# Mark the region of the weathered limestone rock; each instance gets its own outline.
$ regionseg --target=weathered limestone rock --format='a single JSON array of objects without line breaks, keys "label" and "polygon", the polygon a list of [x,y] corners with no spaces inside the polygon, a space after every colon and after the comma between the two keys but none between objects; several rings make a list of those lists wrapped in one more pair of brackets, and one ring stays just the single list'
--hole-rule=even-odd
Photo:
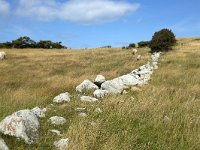
[{"label": "weathered limestone rock", "polygon": [[97,108],[93,111],[97,113],[102,113],[103,111],[102,112],[101,108]]},{"label": "weathered limestone rock", "polygon": [[76,91],[80,93],[87,92],[92,92],[96,90],[97,89],[99,89],[99,87],[90,81],[88,80],[84,80],[81,84],[76,87]]},{"label": "weathered limestone rock", "polygon": [[97,75],[96,79],[94,81],[95,84],[100,87],[102,83],[104,83],[106,80],[104,76],[102,75]]},{"label": "weathered limestone rock", "polygon": [[75,110],[78,112],[85,111],[87,109],[85,108],[76,108]]},{"label": "weathered limestone rock", "polygon": [[55,97],[53,100],[54,103],[59,103],[70,102],[70,97],[71,97],[69,93],[67,92],[63,93],[62,93]]},{"label": "weathered limestone rock", "polygon": [[60,136],[61,134],[61,132],[57,130],[50,130],[51,133],[55,134]]},{"label": "weathered limestone rock", "polygon": [[61,125],[65,123],[66,123],[66,119],[62,117],[54,116],[50,118],[49,117],[49,122],[50,120],[51,124],[56,125]]},{"label": "weathered limestone rock", "polygon": [[82,117],[87,117],[87,114],[85,113],[80,113],[79,116]]},{"label": "weathered limestone rock", "polygon": [[0,52],[0,60],[2,60],[6,58],[6,53],[4,52]]},{"label": "weathered limestone rock", "polygon": [[30,110],[21,110],[19,111],[14,113],[6,118],[0,122],[0,132],[4,133],[3,134],[12,136],[23,139],[27,144],[31,144],[35,142],[38,139],[39,135],[39,129],[40,127],[38,119],[36,115]]},{"label": "weathered limestone rock", "polygon": [[109,94],[107,90],[103,90],[99,89],[97,90],[95,90],[93,94],[94,96],[95,97],[99,99],[101,99],[108,95]]},{"label": "weathered limestone rock", "polygon": [[87,96],[81,96],[80,100],[83,102],[95,102],[99,100],[93,97]]},{"label": "weathered limestone rock", "polygon": [[40,118],[44,118],[45,116],[45,112],[48,110],[46,108],[42,108],[44,109],[37,107],[36,107],[31,110],[36,116]]},{"label": "weathered limestone rock", "polygon": [[67,150],[69,145],[69,139],[68,138],[66,139],[62,139],[54,142],[54,146],[60,150]]},{"label": "weathered limestone rock", "polygon": [[9,150],[8,146],[6,144],[3,139],[0,138],[0,150]]}]

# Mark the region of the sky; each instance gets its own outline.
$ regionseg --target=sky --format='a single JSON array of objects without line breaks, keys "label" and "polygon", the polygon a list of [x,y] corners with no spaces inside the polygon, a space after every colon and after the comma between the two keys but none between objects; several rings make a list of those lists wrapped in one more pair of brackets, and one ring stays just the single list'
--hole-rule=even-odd
[{"label": "sky", "polygon": [[85,48],[100,47],[108,45],[115,47],[124,46],[141,41],[150,40],[155,32],[163,28],[171,29],[177,37],[200,37],[200,0],[123,0],[0,0],[0,42],[10,41],[18,38],[22,36],[27,36],[36,41],[43,40],[51,40],[55,42],[61,41],[65,46],[73,48]]}]

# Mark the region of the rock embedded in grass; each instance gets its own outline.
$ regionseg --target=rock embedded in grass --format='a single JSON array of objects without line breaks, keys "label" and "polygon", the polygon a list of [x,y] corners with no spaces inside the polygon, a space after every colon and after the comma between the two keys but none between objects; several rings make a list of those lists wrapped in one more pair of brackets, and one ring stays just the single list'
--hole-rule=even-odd
[{"label": "rock embedded in grass", "polygon": [[60,136],[61,134],[61,132],[57,130],[49,130],[51,131],[48,131],[52,133]]},{"label": "rock embedded in grass", "polygon": [[87,96],[81,96],[80,100],[83,102],[95,102],[99,100],[93,97]]},{"label": "rock embedded in grass", "polygon": [[68,149],[69,145],[69,138],[65,138],[67,139],[62,139],[54,142],[54,146],[60,150],[64,150]]},{"label": "rock embedded in grass", "polygon": [[102,109],[98,107],[99,108],[97,108],[93,111],[97,113],[102,113],[104,111],[100,110]]},{"label": "rock embedded in grass", "polygon": [[45,112],[48,110],[46,108],[42,108],[44,109],[37,107],[36,107],[31,110],[36,116],[40,118],[44,118],[45,116]]},{"label": "rock embedded in grass", "polygon": [[102,86],[100,85],[106,81],[106,80],[104,76],[102,75],[97,75],[97,76],[94,81],[94,82],[98,87]]},{"label": "rock embedded in grass", "polygon": [[87,117],[87,114],[85,113],[80,113],[79,116],[82,117]]},{"label": "rock embedded in grass", "polygon": [[71,95],[67,92],[63,93],[62,93],[55,97],[53,100],[54,103],[59,103],[57,104],[61,103],[70,102],[70,99]]},{"label": "rock embedded in grass", "polygon": [[110,93],[106,90],[98,89],[96,90],[95,90],[93,94],[94,96],[95,97],[99,99],[102,99]]},{"label": "rock embedded in grass", "polygon": [[8,146],[6,144],[3,139],[0,138],[0,150],[9,150]]},{"label": "rock embedded in grass", "polygon": [[19,111],[14,113],[6,118],[0,122],[0,132],[4,134],[4,135],[8,135],[13,136],[17,138],[23,139],[27,144],[33,144],[39,137],[39,131],[40,127],[38,119],[36,115],[30,110],[21,110]]},{"label": "rock embedded in grass", "polygon": [[54,117],[49,118],[49,122],[50,120],[51,124],[56,125],[64,125],[62,124],[66,123],[66,119],[62,117],[56,116],[52,116]]},{"label": "rock embedded in grass", "polygon": [[80,93],[87,92],[93,92],[97,89],[99,89],[99,87],[90,81],[88,80],[84,80],[81,84],[76,87],[76,91]]}]

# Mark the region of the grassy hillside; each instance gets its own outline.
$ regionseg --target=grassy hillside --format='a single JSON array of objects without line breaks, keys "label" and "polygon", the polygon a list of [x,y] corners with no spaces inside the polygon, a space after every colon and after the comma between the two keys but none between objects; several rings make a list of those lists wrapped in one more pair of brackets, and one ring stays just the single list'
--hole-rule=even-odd
[{"label": "grassy hillside", "polygon": [[[200,149],[200,55],[200,39],[180,39],[177,46],[172,51],[162,55],[158,71],[155,71],[149,84],[141,87],[141,92],[130,92],[125,95],[115,96],[109,97],[100,102],[91,104],[80,102],[74,91],[76,86],[85,79],[89,79],[93,80],[97,74],[102,74],[108,79],[127,73],[143,64],[147,62],[149,54],[149,49],[139,49],[139,53],[143,56],[142,61],[136,62],[135,57],[131,55],[131,51],[119,49],[98,49],[75,51],[53,50],[32,50],[28,49],[18,50],[3,50],[8,54],[8,58],[0,63],[0,120],[17,110],[39,106],[45,106],[49,105],[49,110],[46,118],[41,120],[41,127],[40,138],[36,144],[29,146],[13,138],[1,135],[12,150],[30,149],[31,150],[54,149],[52,142],[60,138],[49,133],[48,130],[53,129],[58,129],[64,132],[63,137],[69,137],[70,141],[70,149],[75,150],[107,150],[154,149],[187,149],[196,150]],[[50,106],[52,102],[53,97],[65,91],[70,92],[73,96],[72,101],[68,104],[54,106]],[[57,127],[51,126],[47,121],[49,117],[55,115],[64,116],[68,120],[65,125]],[[75,110],[78,107],[86,107],[88,116],[85,118],[80,118]],[[94,109],[100,107],[103,111],[102,115],[94,113]]]}]

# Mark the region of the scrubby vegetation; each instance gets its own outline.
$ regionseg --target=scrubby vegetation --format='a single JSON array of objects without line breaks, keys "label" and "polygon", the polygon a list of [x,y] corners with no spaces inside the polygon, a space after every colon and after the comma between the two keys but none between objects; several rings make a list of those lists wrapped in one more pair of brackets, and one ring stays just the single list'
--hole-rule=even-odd
[{"label": "scrubby vegetation", "polygon": [[140,48],[145,47],[149,47],[150,43],[149,41],[142,41],[138,43],[138,47]]},{"label": "scrubby vegetation", "polygon": [[14,40],[11,42],[0,43],[0,48],[37,48],[52,49],[58,49],[67,48],[61,44],[63,43],[61,42],[53,42],[49,40],[36,42],[30,38],[25,36],[26,37],[21,37],[15,40]]},{"label": "scrubby vegetation", "polygon": [[167,29],[163,29],[159,31],[154,33],[154,34],[150,43],[151,52],[164,51],[168,51],[172,49],[172,46],[174,46],[176,42],[175,36],[173,32],[171,30]]}]

